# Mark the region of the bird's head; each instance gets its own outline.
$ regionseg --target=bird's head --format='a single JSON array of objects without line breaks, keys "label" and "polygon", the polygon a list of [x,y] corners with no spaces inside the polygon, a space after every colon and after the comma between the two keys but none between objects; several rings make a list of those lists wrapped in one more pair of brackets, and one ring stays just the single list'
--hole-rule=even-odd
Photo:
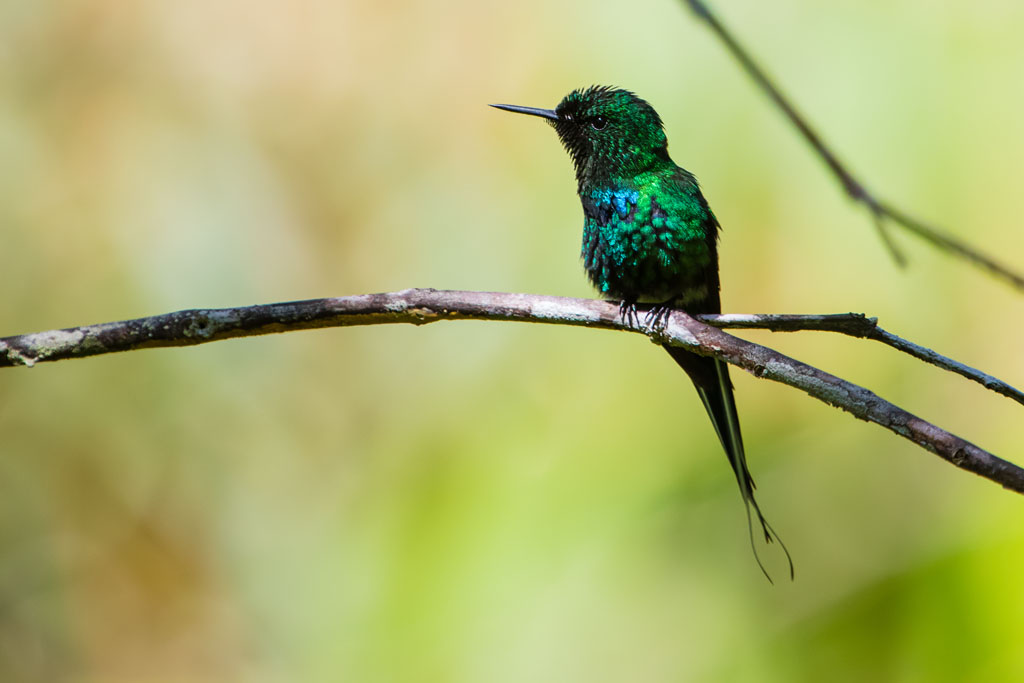
[{"label": "bird's head", "polygon": [[545,118],[552,124],[573,160],[579,184],[614,176],[640,173],[668,161],[667,140],[660,117],[650,104],[629,91],[603,86],[593,86],[571,92],[552,110],[512,105],[491,105],[500,109]]}]

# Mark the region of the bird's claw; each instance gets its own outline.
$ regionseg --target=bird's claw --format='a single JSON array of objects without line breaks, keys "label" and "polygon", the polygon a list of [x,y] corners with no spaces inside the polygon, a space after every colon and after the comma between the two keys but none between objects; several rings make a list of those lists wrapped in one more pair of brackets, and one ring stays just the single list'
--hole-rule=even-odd
[{"label": "bird's claw", "polygon": [[625,300],[621,300],[619,307],[619,316],[622,323],[627,326],[635,328],[639,326],[639,318],[636,303]]},{"label": "bird's claw", "polygon": [[673,310],[668,304],[658,304],[650,308],[645,315],[644,319],[644,323],[650,333],[655,334],[660,336],[664,334],[669,317]]}]

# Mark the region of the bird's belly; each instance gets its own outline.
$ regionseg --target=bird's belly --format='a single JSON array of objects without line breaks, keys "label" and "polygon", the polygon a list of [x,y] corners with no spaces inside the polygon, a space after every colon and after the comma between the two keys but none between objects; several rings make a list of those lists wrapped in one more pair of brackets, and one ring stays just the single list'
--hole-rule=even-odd
[{"label": "bird's belly", "polygon": [[638,302],[663,302],[685,296],[694,288],[700,288],[702,276],[712,257],[703,240],[682,240],[646,225],[633,230],[614,230],[592,229],[584,231],[583,252],[584,264],[590,280],[601,293],[608,296]]}]

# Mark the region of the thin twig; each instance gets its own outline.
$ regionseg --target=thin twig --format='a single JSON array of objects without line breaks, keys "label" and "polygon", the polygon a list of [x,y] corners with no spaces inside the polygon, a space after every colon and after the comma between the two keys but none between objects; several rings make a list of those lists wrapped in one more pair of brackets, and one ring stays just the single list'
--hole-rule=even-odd
[{"label": "thin twig", "polygon": [[721,328],[744,329],[765,329],[775,332],[810,331],[828,331],[841,333],[860,338],[869,337],[877,327],[877,318],[869,317],[859,313],[843,313],[818,315],[808,314],[703,314],[694,317],[708,324]]},{"label": "thin twig", "polygon": [[881,238],[899,265],[904,265],[905,259],[896,247],[887,230],[887,220],[903,228],[941,249],[965,259],[996,277],[1001,278],[1017,289],[1024,291],[1024,277],[967,244],[883,201],[867,190],[864,184],[851,173],[786,97],[702,0],[682,0],[709,26],[747,73],[785,115],[822,159],[839,181],[850,198],[866,206],[871,213]]},{"label": "thin twig", "polygon": [[[867,390],[760,345],[745,341],[675,310],[668,318],[662,330],[654,332],[622,322],[617,302],[519,294],[414,289],[397,292],[223,309],[190,310],[138,319],[0,338],[0,366],[24,365],[145,348],[195,345],[223,339],[315,328],[397,323],[425,324],[441,320],[484,319],[574,325],[649,333],[654,342],[685,347],[696,353],[718,357],[761,377],[787,384],[859,418],[880,425],[957,465],[1019,493],[1024,493],[1024,470],[895,406]],[[795,316],[764,317],[768,329],[795,329]],[[812,316],[811,324],[822,330],[829,316]],[[850,330],[864,322],[845,323]],[[722,316],[726,325],[731,316]]]},{"label": "thin twig", "polygon": [[986,388],[1024,405],[1024,392],[993,376],[954,360],[925,347],[915,344],[879,327],[876,318],[868,318],[862,314],[848,313],[844,314],[812,315],[759,314],[724,314],[695,316],[700,320],[715,327],[730,328],[767,329],[773,331],[791,331],[812,330],[836,332],[855,337],[875,340],[943,369],[953,372],[978,383]]},{"label": "thin twig", "polygon": [[869,337],[932,364],[977,382],[986,388],[1018,402],[1024,405],[1024,393],[999,379],[951,359],[919,345],[913,343],[878,327]]}]

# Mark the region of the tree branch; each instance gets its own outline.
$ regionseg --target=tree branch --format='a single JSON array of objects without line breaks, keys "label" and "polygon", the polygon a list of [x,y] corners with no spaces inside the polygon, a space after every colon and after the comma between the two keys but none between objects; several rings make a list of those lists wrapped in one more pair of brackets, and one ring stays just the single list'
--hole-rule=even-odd
[{"label": "tree branch", "polygon": [[875,340],[926,362],[974,381],[991,390],[1024,405],[1024,392],[991,375],[965,365],[925,347],[920,346],[878,327],[876,318],[868,318],[862,314],[849,313],[845,314],[811,315],[761,314],[724,314],[695,316],[700,320],[716,327],[730,328],[767,329],[774,331],[791,331],[812,330],[837,332],[850,336]]},{"label": "tree branch", "polygon": [[905,259],[896,247],[887,230],[887,221],[892,222],[947,252],[966,260],[1008,283],[1016,289],[1024,291],[1024,277],[967,244],[883,201],[867,190],[864,184],[854,176],[791,103],[753,58],[711,11],[702,0],[682,0],[706,23],[748,74],[797,129],[837,178],[850,198],[866,206],[872,214],[881,238],[899,265],[905,265]]},{"label": "tree branch", "polygon": [[[396,292],[222,309],[189,310],[131,320],[0,338],[0,366],[14,366],[148,348],[195,345],[225,339],[316,328],[397,323],[425,324],[442,320],[483,319],[573,325],[647,333],[657,343],[684,347],[700,354],[718,357],[758,376],[792,386],[828,404],[885,427],[957,466],[1024,494],[1024,470],[905,411],[865,389],[758,344],[739,339],[679,311],[672,312],[662,330],[653,332],[622,322],[616,302],[520,294],[412,289]],[[722,326],[757,327],[782,330],[824,329],[873,338],[874,320],[851,314],[843,316],[701,316]]]}]

